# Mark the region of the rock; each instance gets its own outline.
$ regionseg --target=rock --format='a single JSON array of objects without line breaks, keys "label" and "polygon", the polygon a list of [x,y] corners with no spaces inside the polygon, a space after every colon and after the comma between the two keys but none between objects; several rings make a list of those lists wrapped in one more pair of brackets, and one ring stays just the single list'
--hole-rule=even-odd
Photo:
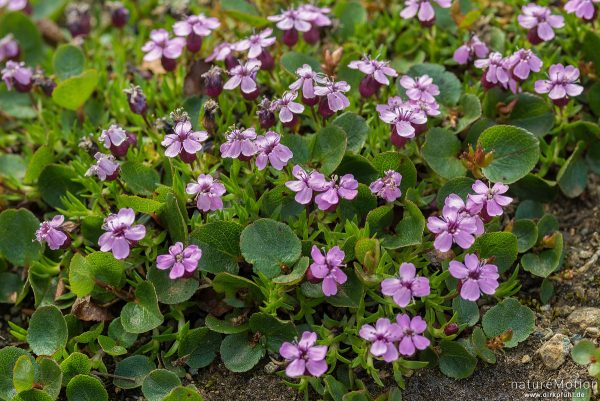
[{"label": "rock", "polygon": [[530,355],[524,355],[521,360],[521,363],[526,364],[532,361],[530,360],[532,359]]},{"label": "rock", "polygon": [[544,365],[550,369],[558,369],[564,362],[572,347],[569,338],[562,334],[558,333],[545,343],[536,351]]},{"label": "rock", "polygon": [[594,337],[598,337],[600,333],[600,308],[592,307],[582,307],[574,310],[568,317],[568,324],[573,332]]}]

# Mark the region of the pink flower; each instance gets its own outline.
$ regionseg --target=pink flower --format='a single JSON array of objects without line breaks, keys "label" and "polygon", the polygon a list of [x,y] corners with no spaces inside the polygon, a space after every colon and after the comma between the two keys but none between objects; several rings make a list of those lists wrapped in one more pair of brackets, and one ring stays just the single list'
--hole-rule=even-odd
[{"label": "pink flower", "polygon": [[396,320],[397,324],[401,330],[402,338],[399,345],[399,351],[401,355],[408,356],[412,356],[418,350],[423,350],[430,346],[430,340],[421,335],[427,328],[427,324],[420,316],[416,316],[411,320],[410,316],[406,314],[397,315]]},{"label": "pink flower", "polygon": [[390,278],[386,279],[381,282],[381,290],[384,295],[392,296],[396,304],[403,308],[409,304],[414,296],[423,297],[430,295],[430,289],[429,280],[425,277],[416,277],[416,269],[413,263],[401,263],[399,270],[399,274],[397,278]]},{"label": "pink flower", "polygon": [[224,61],[226,66],[229,70],[240,64],[239,61],[233,56],[233,52],[235,49],[235,45],[227,42],[222,42],[214,48],[212,53],[204,60],[207,62],[211,62],[214,60],[220,61]]},{"label": "pink flower", "polygon": [[2,77],[9,91],[15,89],[20,92],[29,92],[32,86],[33,82],[32,83],[33,72],[30,68],[26,67],[25,63],[8,60],[2,72]]},{"label": "pink flower", "polygon": [[[315,89],[314,85],[319,82],[317,74],[310,65],[306,64],[296,70],[296,74],[299,79],[292,83],[289,87],[289,89],[295,92],[302,88],[302,99],[305,104],[314,105],[318,100],[315,94]],[[315,98],[315,101],[310,101]]]},{"label": "pink flower", "polygon": [[[435,11],[430,0],[405,0],[405,8],[401,11],[400,16],[404,19],[409,19],[418,16],[419,21],[427,26],[432,25],[435,19]],[[434,0],[441,8],[449,8],[451,5],[451,0]]]},{"label": "pink flower", "polygon": [[69,237],[65,233],[62,227],[65,217],[62,215],[55,215],[52,220],[42,222],[36,232],[36,240],[41,243],[46,242],[51,250],[57,250],[64,246],[68,246],[70,243]]},{"label": "pink flower", "polygon": [[189,163],[196,159],[196,153],[202,149],[202,143],[208,138],[208,134],[204,131],[193,131],[191,121],[181,121],[176,124],[173,134],[167,134],[161,144],[166,147],[165,156],[173,158],[181,154],[182,160]]},{"label": "pink flower", "polygon": [[383,178],[380,178],[370,184],[369,188],[373,194],[375,194],[379,197],[389,202],[393,202],[401,196],[400,186],[402,178],[401,174],[397,172],[392,170],[387,170]]},{"label": "pink flower", "polygon": [[223,207],[221,196],[225,194],[226,190],[224,185],[216,180],[210,175],[200,174],[196,182],[189,183],[186,188],[186,193],[192,195],[196,195],[196,203],[197,207],[200,211],[207,212],[222,209]]},{"label": "pink flower", "polygon": [[456,205],[446,204],[443,209],[441,217],[433,216],[428,217],[427,226],[430,232],[436,234],[436,238],[434,242],[434,247],[441,252],[447,252],[451,247],[453,242],[457,243],[461,248],[466,249],[470,248],[473,244],[475,240],[474,236],[478,231],[478,226],[476,218],[467,214],[462,212]]},{"label": "pink flower", "polygon": [[102,132],[98,139],[104,143],[104,147],[111,150],[111,153],[116,156],[123,156],[127,153],[129,146],[137,142],[134,135],[129,135],[124,129],[117,125],[113,124],[107,129],[102,131]]},{"label": "pink flower", "polygon": [[485,231],[484,223],[482,219],[484,216],[488,222],[491,218],[482,212],[483,205],[475,202],[468,196],[466,204],[461,197],[455,194],[451,194],[446,197],[444,204],[445,206],[456,210],[461,218],[473,218],[477,228],[474,234],[477,236],[482,235]]},{"label": "pink flower", "polygon": [[413,78],[406,75],[400,79],[400,85],[406,89],[406,94],[410,100],[423,101],[429,103],[435,102],[435,96],[439,95],[440,93],[438,86],[433,83],[433,79],[427,75]]},{"label": "pink flower", "polygon": [[460,284],[459,289],[461,297],[466,300],[475,301],[479,299],[482,293],[490,295],[494,294],[499,285],[498,280],[499,276],[497,266],[488,263],[484,260],[480,261],[475,254],[465,254],[464,263],[456,261],[451,261],[449,265],[449,271],[452,276],[460,280]]},{"label": "pink flower", "polygon": [[27,11],[27,10],[30,6],[28,0],[0,0],[0,8],[7,8],[7,10],[12,11],[20,11],[22,10]]},{"label": "pink flower", "polygon": [[0,40],[0,62],[4,62],[6,60],[12,60],[17,59],[20,54],[20,51],[18,43],[14,38],[12,34],[8,34],[1,39]]},{"label": "pink flower", "polygon": [[317,333],[305,331],[298,343],[283,342],[279,350],[280,355],[288,361],[289,363],[285,371],[287,376],[293,378],[302,376],[307,374],[318,377],[324,374],[328,369],[326,359],[328,347],[315,345],[317,340]]},{"label": "pink flower", "polygon": [[534,3],[531,3],[522,7],[522,14],[517,17],[519,24],[523,27],[530,30],[528,36],[528,38],[532,44],[537,44],[543,41],[549,41],[553,39],[555,35],[553,28],[562,28],[564,25],[564,18],[560,15],[552,15],[551,11],[548,7],[540,6]]},{"label": "pink flower", "polygon": [[113,155],[108,155],[98,152],[93,156],[96,160],[96,164],[92,165],[87,171],[85,175],[88,176],[96,175],[101,181],[111,181],[117,178],[119,171],[119,164],[115,159]]},{"label": "pink flower", "polygon": [[583,91],[583,87],[578,84],[579,76],[579,70],[575,67],[570,65],[565,67],[561,64],[555,64],[549,67],[548,79],[535,81],[535,91],[541,94],[548,93],[549,98],[556,104],[560,106],[565,106],[570,97],[579,96]]},{"label": "pink flower", "polygon": [[477,193],[474,195],[469,193],[468,197],[474,203],[481,206],[488,216],[499,216],[503,214],[503,208],[511,203],[513,199],[507,196],[501,195],[507,192],[509,188],[507,185],[500,183],[495,183],[491,188],[480,180],[478,180],[472,185],[472,189]]},{"label": "pink flower", "polygon": [[256,82],[256,73],[260,68],[261,62],[257,60],[249,60],[247,63],[233,67],[228,73],[232,76],[224,85],[224,89],[228,90],[232,90],[240,86],[242,93],[247,95],[255,93],[258,97],[258,88]]},{"label": "pink flower", "polygon": [[130,247],[136,244],[140,240],[144,238],[146,234],[146,230],[143,224],[133,225],[135,220],[135,214],[132,208],[121,208],[117,214],[111,214],[105,218],[102,228],[106,232],[100,236],[98,243],[102,252],[112,251],[113,255],[116,259],[124,259],[128,257],[130,252]]},{"label": "pink flower", "polygon": [[299,165],[295,165],[292,172],[293,176],[298,180],[286,182],[285,186],[296,193],[295,200],[300,204],[306,205],[312,201],[313,191],[322,191],[326,183],[324,175],[315,171],[308,173]]},{"label": "pink flower", "polygon": [[345,254],[338,246],[335,246],[325,253],[324,251],[322,254],[318,247],[313,245],[311,252],[313,262],[309,267],[309,277],[312,276],[311,279],[318,279],[322,280],[322,289],[325,296],[329,297],[337,294],[338,290],[337,285],[343,285],[347,280],[347,275],[341,270],[342,264]]},{"label": "pink flower", "polygon": [[391,323],[389,319],[385,318],[379,318],[374,327],[365,323],[361,328],[359,332],[360,337],[372,343],[370,347],[370,353],[376,357],[381,357],[388,363],[397,360],[399,356],[395,342],[402,338],[402,332],[399,326],[395,323]]},{"label": "pink flower", "polygon": [[287,146],[280,144],[280,135],[272,131],[268,131],[264,136],[258,136],[255,141],[258,148],[258,153],[256,159],[256,164],[259,170],[263,170],[269,162],[275,170],[282,170],[293,156],[292,152]]},{"label": "pink flower", "polygon": [[331,11],[331,9],[326,7],[319,7],[312,4],[303,4],[298,7],[298,11],[306,18],[311,22],[311,24],[318,27],[331,26],[332,22],[328,15]]},{"label": "pink flower", "polygon": [[313,14],[309,12],[301,11],[293,9],[285,10],[282,14],[267,17],[269,21],[277,22],[276,26],[283,31],[287,31],[293,29],[300,32],[308,32],[311,28],[311,24],[310,20],[313,18]]},{"label": "pink flower", "polygon": [[508,64],[514,78],[518,80],[526,80],[531,72],[540,72],[543,63],[530,49],[520,49],[508,58]]},{"label": "pink flower", "polygon": [[233,128],[226,136],[227,142],[223,143],[220,147],[221,156],[227,158],[239,158],[243,160],[249,160],[257,151],[257,147],[254,141],[257,135],[254,128],[242,129]]},{"label": "pink flower", "polygon": [[337,176],[332,176],[331,181],[326,182],[320,193],[315,197],[315,201],[319,209],[325,211],[331,211],[335,209],[341,198],[348,200],[354,199],[358,193],[358,182],[352,174],[346,174],[339,178],[339,184]]},{"label": "pink flower", "polygon": [[427,102],[420,100],[409,100],[408,103],[414,110],[422,113],[428,116],[437,116],[441,114],[440,109],[439,111],[440,106],[436,101],[432,102]]},{"label": "pink flower", "polygon": [[454,52],[453,59],[459,64],[463,65],[476,58],[478,59],[482,59],[488,56],[489,52],[487,45],[478,38],[475,34],[471,39],[461,46]]},{"label": "pink flower", "polygon": [[600,0],[569,0],[565,5],[565,10],[568,13],[575,13],[576,16],[585,20],[586,21],[592,21],[596,16],[596,10],[594,4],[600,1]]},{"label": "pink flower", "polygon": [[275,101],[274,107],[279,110],[279,118],[282,123],[287,124],[295,125],[298,120],[297,114],[301,114],[304,110],[304,106],[300,103],[294,102],[298,95],[297,92],[290,91],[286,91],[279,100]]},{"label": "pink flower", "polygon": [[376,108],[379,114],[380,119],[385,122],[392,125],[392,142],[397,146],[404,144],[399,138],[409,139],[414,138],[416,134],[423,132],[426,128],[427,120],[427,116],[419,109],[415,108],[415,106],[407,102],[403,102],[398,98],[394,97],[389,99],[387,105],[378,105]]},{"label": "pink flower", "polygon": [[159,255],[156,260],[157,268],[161,270],[171,269],[169,276],[171,279],[175,279],[183,277],[190,277],[195,270],[197,269],[198,263],[202,256],[202,250],[195,245],[190,245],[184,248],[183,244],[180,242],[176,242],[175,244],[169,247],[169,253],[167,254]]},{"label": "pink flower", "polygon": [[356,69],[367,75],[366,77],[362,79],[359,87],[359,91],[363,97],[369,97],[376,93],[380,87],[389,85],[389,81],[388,77],[397,77],[397,73],[393,68],[389,67],[389,61],[381,61],[364,56],[361,60],[356,60],[349,63],[348,67],[352,69]]},{"label": "pink flower", "polygon": [[509,84],[510,78],[509,66],[507,65],[507,61],[499,52],[491,52],[487,59],[479,59],[474,62],[475,68],[484,69],[482,80],[484,87],[489,88],[498,85],[500,85],[506,88]]},{"label": "pink flower", "polygon": [[186,40],[179,37],[170,40],[169,34],[165,29],[160,29],[151,31],[150,40],[142,47],[142,51],[146,53],[143,60],[148,62],[160,59],[164,69],[168,71],[174,70],[176,66],[176,59],[180,57],[186,44]]},{"label": "pink flower", "polygon": [[219,19],[206,17],[203,13],[195,16],[188,16],[185,20],[177,22],[173,25],[173,31],[177,36],[186,38],[186,43],[189,51],[194,52],[199,51],[202,45],[202,38],[211,34],[213,30],[217,29],[220,25]]},{"label": "pink flower", "polygon": [[319,106],[319,111],[324,117],[328,117],[332,115],[336,112],[344,109],[351,105],[344,93],[349,91],[352,88],[344,81],[336,82],[332,80],[327,80],[329,81],[323,82],[324,86],[318,86],[314,88],[314,93],[318,96],[324,97]]},{"label": "pink flower", "polygon": [[276,42],[276,38],[271,36],[273,31],[269,28],[268,28],[257,34],[254,34],[247,38],[240,41],[234,45],[236,50],[241,51],[248,51],[247,56],[250,59],[254,59],[258,58],[265,49],[271,46]]}]

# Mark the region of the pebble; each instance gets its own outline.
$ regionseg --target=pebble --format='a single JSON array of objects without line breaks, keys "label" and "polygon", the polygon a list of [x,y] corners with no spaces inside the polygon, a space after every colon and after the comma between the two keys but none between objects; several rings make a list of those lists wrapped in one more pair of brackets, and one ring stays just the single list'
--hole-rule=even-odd
[{"label": "pebble", "polygon": [[572,347],[569,338],[563,334],[557,333],[549,340],[542,345],[535,353],[539,356],[545,366],[554,370],[559,368],[564,362]]},{"label": "pebble", "polygon": [[598,337],[600,334],[600,308],[592,307],[584,307],[575,309],[567,318],[569,326],[573,333],[579,333],[585,336]]},{"label": "pebble", "polygon": [[530,362],[531,362],[531,356],[526,354],[526,355],[523,356],[521,360],[521,363],[526,364]]}]

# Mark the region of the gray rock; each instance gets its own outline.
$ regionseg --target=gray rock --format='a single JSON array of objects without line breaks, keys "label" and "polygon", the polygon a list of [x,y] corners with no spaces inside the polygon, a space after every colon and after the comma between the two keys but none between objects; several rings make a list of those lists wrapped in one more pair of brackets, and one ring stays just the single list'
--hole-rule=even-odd
[{"label": "gray rock", "polygon": [[592,307],[582,307],[574,310],[568,317],[568,323],[570,328],[573,333],[579,333],[585,336],[597,337],[600,333],[600,308]]},{"label": "gray rock", "polygon": [[540,358],[545,366],[554,370],[559,368],[564,362],[572,347],[569,338],[563,334],[557,333],[549,340],[542,345],[536,352],[536,353]]}]

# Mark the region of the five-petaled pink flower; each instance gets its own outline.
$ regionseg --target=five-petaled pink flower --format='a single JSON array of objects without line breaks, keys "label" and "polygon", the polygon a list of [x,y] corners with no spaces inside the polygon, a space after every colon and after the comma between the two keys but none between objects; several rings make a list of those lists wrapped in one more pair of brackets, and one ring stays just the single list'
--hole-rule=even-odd
[{"label": "five-petaled pink flower", "polygon": [[238,65],[232,68],[228,73],[232,76],[224,85],[224,89],[228,90],[232,90],[240,86],[243,95],[250,100],[256,98],[259,94],[258,87],[256,81],[256,73],[260,68],[261,62],[257,60],[250,60],[242,65]]},{"label": "five-petaled pink flower", "polygon": [[347,275],[341,270],[342,264],[345,254],[338,246],[335,246],[328,251],[322,253],[317,246],[313,245],[311,252],[313,262],[309,267],[307,274],[309,281],[314,282],[322,281],[322,289],[325,296],[329,297],[337,294],[338,290],[338,285],[343,285],[347,280]]},{"label": "five-petaled pink flower", "polygon": [[286,187],[295,192],[296,192],[295,199],[299,204],[305,205],[311,202],[314,192],[322,191],[326,183],[324,175],[316,171],[313,171],[309,173],[304,170],[301,166],[295,165],[292,171],[293,176],[298,179],[296,180],[286,182]]},{"label": "five-petaled pink flower", "polygon": [[15,89],[19,92],[28,92],[31,90],[33,83],[32,76],[33,78],[33,71],[22,62],[16,62],[9,59],[6,64],[4,69],[1,70],[2,77],[9,91]]},{"label": "five-petaled pink flower", "polygon": [[558,106],[563,106],[567,104],[570,97],[579,96],[583,91],[583,87],[578,83],[580,72],[576,67],[570,65],[565,67],[561,64],[555,64],[549,67],[548,79],[535,81],[535,91],[541,94],[548,93],[549,98]]},{"label": "five-petaled pink flower", "polygon": [[298,96],[297,92],[291,91],[286,91],[282,96],[282,97],[274,102],[274,108],[279,110],[279,118],[282,123],[287,126],[294,126],[298,121],[297,115],[302,113],[304,110],[304,106],[301,104],[294,101]]},{"label": "five-petaled pink flower", "polygon": [[452,276],[461,281],[458,289],[462,298],[471,301],[475,301],[479,299],[482,293],[490,295],[494,294],[499,285],[498,280],[499,277],[497,265],[490,264],[485,260],[479,260],[475,254],[465,254],[464,263],[457,261],[451,261],[449,265],[449,271]]},{"label": "five-petaled pink flower", "polygon": [[363,56],[362,60],[355,60],[350,62],[348,66],[351,69],[356,69],[367,75],[361,81],[359,87],[359,91],[363,97],[367,97],[371,96],[377,92],[381,86],[386,86],[390,84],[388,77],[398,77],[397,73],[393,68],[389,66],[389,61],[381,61],[376,59],[372,59],[367,56]]},{"label": "five-petaled pink flower", "polygon": [[401,196],[400,183],[401,185],[402,175],[398,172],[391,170],[387,170],[383,178],[380,178],[370,184],[369,188],[373,194],[375,194],[379,197],[389,202],[393,202]]},{"label": "five-petaled pink flower", "polygon": [[263,170],[269,162],[272,167],[278,170],[282,170],[293,156],[291,150],[286,146],[280,143],[280,135],[273,131],[269,131],[263,136],[258,136],[255,141],[258,151],[256,158],[256,164],[259,170]]},{"label": "five-petaled pink flower", "polygon": [[223,143],[220,147],[221,156],[227,158],[239,158],[242,160],[249,160],[254,155],[255,155],[258,149],[254,141],[257,135],[254,128],[243,129],[233,128],[226,136],[227,142]]},{"label": "five-petaled pink flower", "polygon": [[302,335],[300,341],[296,343],[284,342],[281,346],[279,350],[280,355],[288,361],[289,363],[285,371],[287,376],[293,378],[299,377],[308,374],[312,376],[319,377],[323,375],[328,369],[327,363],[325,359],[327,354],[328,347],[315,345],[317,340],[317,333],[305,331]]},{"label": "five-petaled pink flower", "polygon": [[195,270],[197,269],[198,263],[202,256],[202,252],[200,248],[195,245],[190,245],[186,247],[180,242],[176,242],[174,245],[170,246],[168,254],[159,255],[156,260],[157,269],[163,270],[170,269],[169,278],[174,279],[185,277],[190,277]]},{"label": "five-petaled pink flower", "polygon": [[8,34],[0,39],[0,62],[4,62],[6,60],[14,60],[18,58],[20,54],[20,50],[18,42],[14,38],[13,34]]},{"label": "five-petaled pink flower", "polygon": [[111,214],[105,218],[102,228],[106,232],[100,236],[98,243],[102,252],[112,251],[113,255],[116,259],[124,259],[128,257],[130,253],[130,247],[135,245],[138,241],[143,239],[146,234],[146,228],[143,224],[134,225],[135,217],[135,212],[130,208],[121,208],[117,214]]},{"label": "five-petaled pink flower", "polygon": [[407,306],[411,302],[413,297],[424,297],[430,295],[430,289],[429,280],[425,277],[416,276],[416,267],[411,263],[402,263],[399,269],[399,273],[397,277],[384,279],[381,283],[381,290],[384,295],[392,296],[395,303],[399,306],[403,308]]},{"label": "five-petaled pink flower", "polygon": [[564,19],[562,15],[552,15],[551,10],[547,7],[541,6],[534,3],[531,3],[522,7],[522,13],[517,18],[520,25],[525,28],[529,29],[528,36],[529,41],[533,44],[538,44],[544,41],[550,41],[555,37],[554,28],[562,28],[564,25]]},{"label": "five-petaled pink flower", "polygon": [[187,45],[189,51],[194,52],[199,51],[202,45],[202,38],[208,36],[216,29],[220,26],[219,20],[211,17],[207,17],[204,14],[192,15],[181,21],[176,22],[173,26],[174,34],[180,37],[185,37]]},{"label": "five-petaled pink flower", "polygon": [[406,89],[406,94],[409,99],[417,101],[419,100],[430,103],[435,101],[435,96],[439,95],[440,93],[438,86],[433,83],[433,79],[429,76],[425,75],[413,78],[405,74],[400,80],[400,85]]},{"label": "five-petaled pink flower", "polygon": [[186,39],[178,37],[171,39],[168,32],[164,29],[159,29],[151,31],[150,35],[150,40],[142,47],[142,51],[146,53],[143,60],[148,62],[161,59],[162,66],[165,70],[170,71],[174,70],[176,66],[176,61],[181,55],[186,44]]},{"label": "five-petaled pink flower", "polygon": [[354,199],[358,193],[358,182],[351,173],[339,177],[339,183],[338,180],[338,176],[332,176],[331,180],[325,183],[323,187],[319,190],[322,191],[315,197],[315,201],[319,209],[325,211],[334,211],[338,204],[341,197],[342,198],[348,200]]},{"label": "five-petaled pink flower", "polygon": [[540,72],[543,62],[529,49],[519,49],[507,59],[508,65],[514,79],[523,81],[527,79],[531,72]]},{"label": "five-petaled pink flower", "polygon": [[20,11],[22,10],[26,12],[32,11],[30,9],[31,5],[30,5],[28,0],[0,0],[0,9],[6,7],[8,11]]},{"label": "five-petaled pink flower", "polygon": [[474,35],[472,38],[462,45],[454,52],[453,59],[459,64],[463,65],[472,60],[476,58],[478,59],[482,59],[488,56],[489,52],[489,49],[485,43],[481,41],[477,35]]},{"label": "five-petaled pink flower", "polygon": [[441,252],[447,252],[451,248],[453,243],[458,244],[461,248],[466,249],[470,248],[473,244],[475,240],[475,236],[478,231],[478,226],[476,218],[467,214],[450,204],[445,204],[440,217],[436,216],[429,216],[427,223],[427,229],[436,235],[434,243],[434,247]]},{"label": "five-petaled pink flower", "polygon": [[379,318],[376,322],[375,327],[365,323],[361,328],[359,332],[360,337],[372,343],[369,350],[372,355],[376,357],[382,357],[385,362],[392,362],[398,359],[399,355],[395,342],[402,338],[402,331],[396,323],[391,323],[389,319],[385,318]]},{"label": "five-petaled pink flower", "polygon": [[[432,26],[435,20],[435,11],[432,5],[432,0],[405,0],[405,8],[401,11],[400,16],[405,19],[409,19],[417,16],[420,22],[425,26]],[[451,4],[451,0],[434,0],[441,8],[450,8]]]},{"label": "five-petaled pink flower", "polygon": [[586,21],[591,21],[595,19],[597,12],[594,3],[600,2],[600,0],[569,0],[565,5],[565,11],[568,13],[574,13],[579,18],[581,18]]},{"label": "five-petaled pink flower", "polygon": [[477,194],[469,194],[468,198],[474,203],[481,206],[483,212],[489,216],[499,216],[503,214],[503,207],[505,207],[511,203],[513,199],[502,194],[507,192],[509,188],[507,185],[500,183],[496,183],[491,187],[487,185],[480,180],[477,180],[472,186],[472,188]]},{"label": "five-petaled pink flower", "polygon": [[401,101],[399,97],[393,97],[388,100],[388,104],[384,105],[378,105],[376,108],[379,114],[380,120],[392,125],[392,131],[391,140],[394,145],[400,148],[404,146],[405,143],[408,139],[413,138],[418,134],[425,131],[427,127],[427,116],[421,109],[410,103]]},{"label": "five-petaled pink flower", "polygon": [[129,134],[122,128],[118,125],[114,124],[107,129],[102,131],[98,139],[103,142],[105,148],[110,150],[112,154],[118,157],[123,156],[127,153],[129,146],[137,142],[135,135]]},{"label": "five-petaled pink flower", "polygon": [[[267,61],[272,60],[272,57],[263,55],[263,53],[268,53],[267,48],[275,44],[276,38],[271,36],[272,32],[273,32],[271,28],[265,28],[262,32],[249,36],[249,37],[238,42],[234,46],[237,51],[247,51],[247,57],[250,59],[259,59],[263,64]],[[267,66],[263,65],[263,69],[271,69]]]},{"label": "five-petaled pink flower", "polygon": [[225,186],[221,183],[215,180],[211,175],[205,174],[200,174],[196,181],[188,184],[185,192],[191,195],[196,195],[196,206],[200,211],[207,212],[222,209],[223,207],[223,203],[221,196],[225,194],[226,190]]},{"label": "five-petaled pink flower", "polygon": [[319,83],[320,81],[317,74],[310,65],[306,64],[296,70],[296,74],[299,78],[289,86],[289,90],[296,91],[302,88],[302,101],[306,104],[311,106],[317,104],[318,98],[315,93],[315,83]]},{"label": "five-petaled pink flower", "polygon": [[167,134],[161,144],[167,148],[165,151],[165,156],[172,158],[181,155],[182,160],[188,163],[190,163],[196,159],[196,153],[202,149],[202,143],[208,138],[208,134],[204,131],[193,131],[191,122],[187,120],[185,121],[181,121],[176,124],[173,134]]},{"label": "five-petaled pink flower", "polygon": [[430,344],[430,340],[421,334],[427,329],[427,324],[424,319],[419,316],[415,316],[412,320],[408,314],[402,314],[396,316],[396,321],[401,331],[402,338],[399,345],[399,351],[402,356],[412,356],[418,350],[425,350]]},{"label": "five-petaled pink flower", "polygon": [[41,243],[46,242],[51,250],[56,250],[69,245],[70,241],[62,226],[64,222],[64,216],[59,214],[55,216],[49,221],[45,221],[40,224],[39,228],[36,232],[36,240]]},{"label": "five-petaled pink flower", "polygon": [[479,59],[474,62],[475,67],[484,70],[482,77],[482,83],[484,87],[488,89],[498,85],[499,85],[507,89],[511,76],[508,63],[501,53],[493,52],[488,55],[488,58]]},{"label": "five-petaled pink flower", "polygon": [[111,181],[117,178],[119,171],[119,164],[113,155],[109,155],[97,152],[94,156],[96,163],[89,168],[85,174],[86,176],[90,176],[95,175],[102,181]]},{"label": "five-petaled pink flower", "polygon": [[328,80],[321,83],[325,86],[316,86],[314,89],[315,95],[323,97],[319,106],[319,111],[324,117],[328,117],[332,115],[336,112],[344,109],[350,105],[349,99],[343,94],[351,89],[347,82],[341,81],[336,82],[332,80]]}]

